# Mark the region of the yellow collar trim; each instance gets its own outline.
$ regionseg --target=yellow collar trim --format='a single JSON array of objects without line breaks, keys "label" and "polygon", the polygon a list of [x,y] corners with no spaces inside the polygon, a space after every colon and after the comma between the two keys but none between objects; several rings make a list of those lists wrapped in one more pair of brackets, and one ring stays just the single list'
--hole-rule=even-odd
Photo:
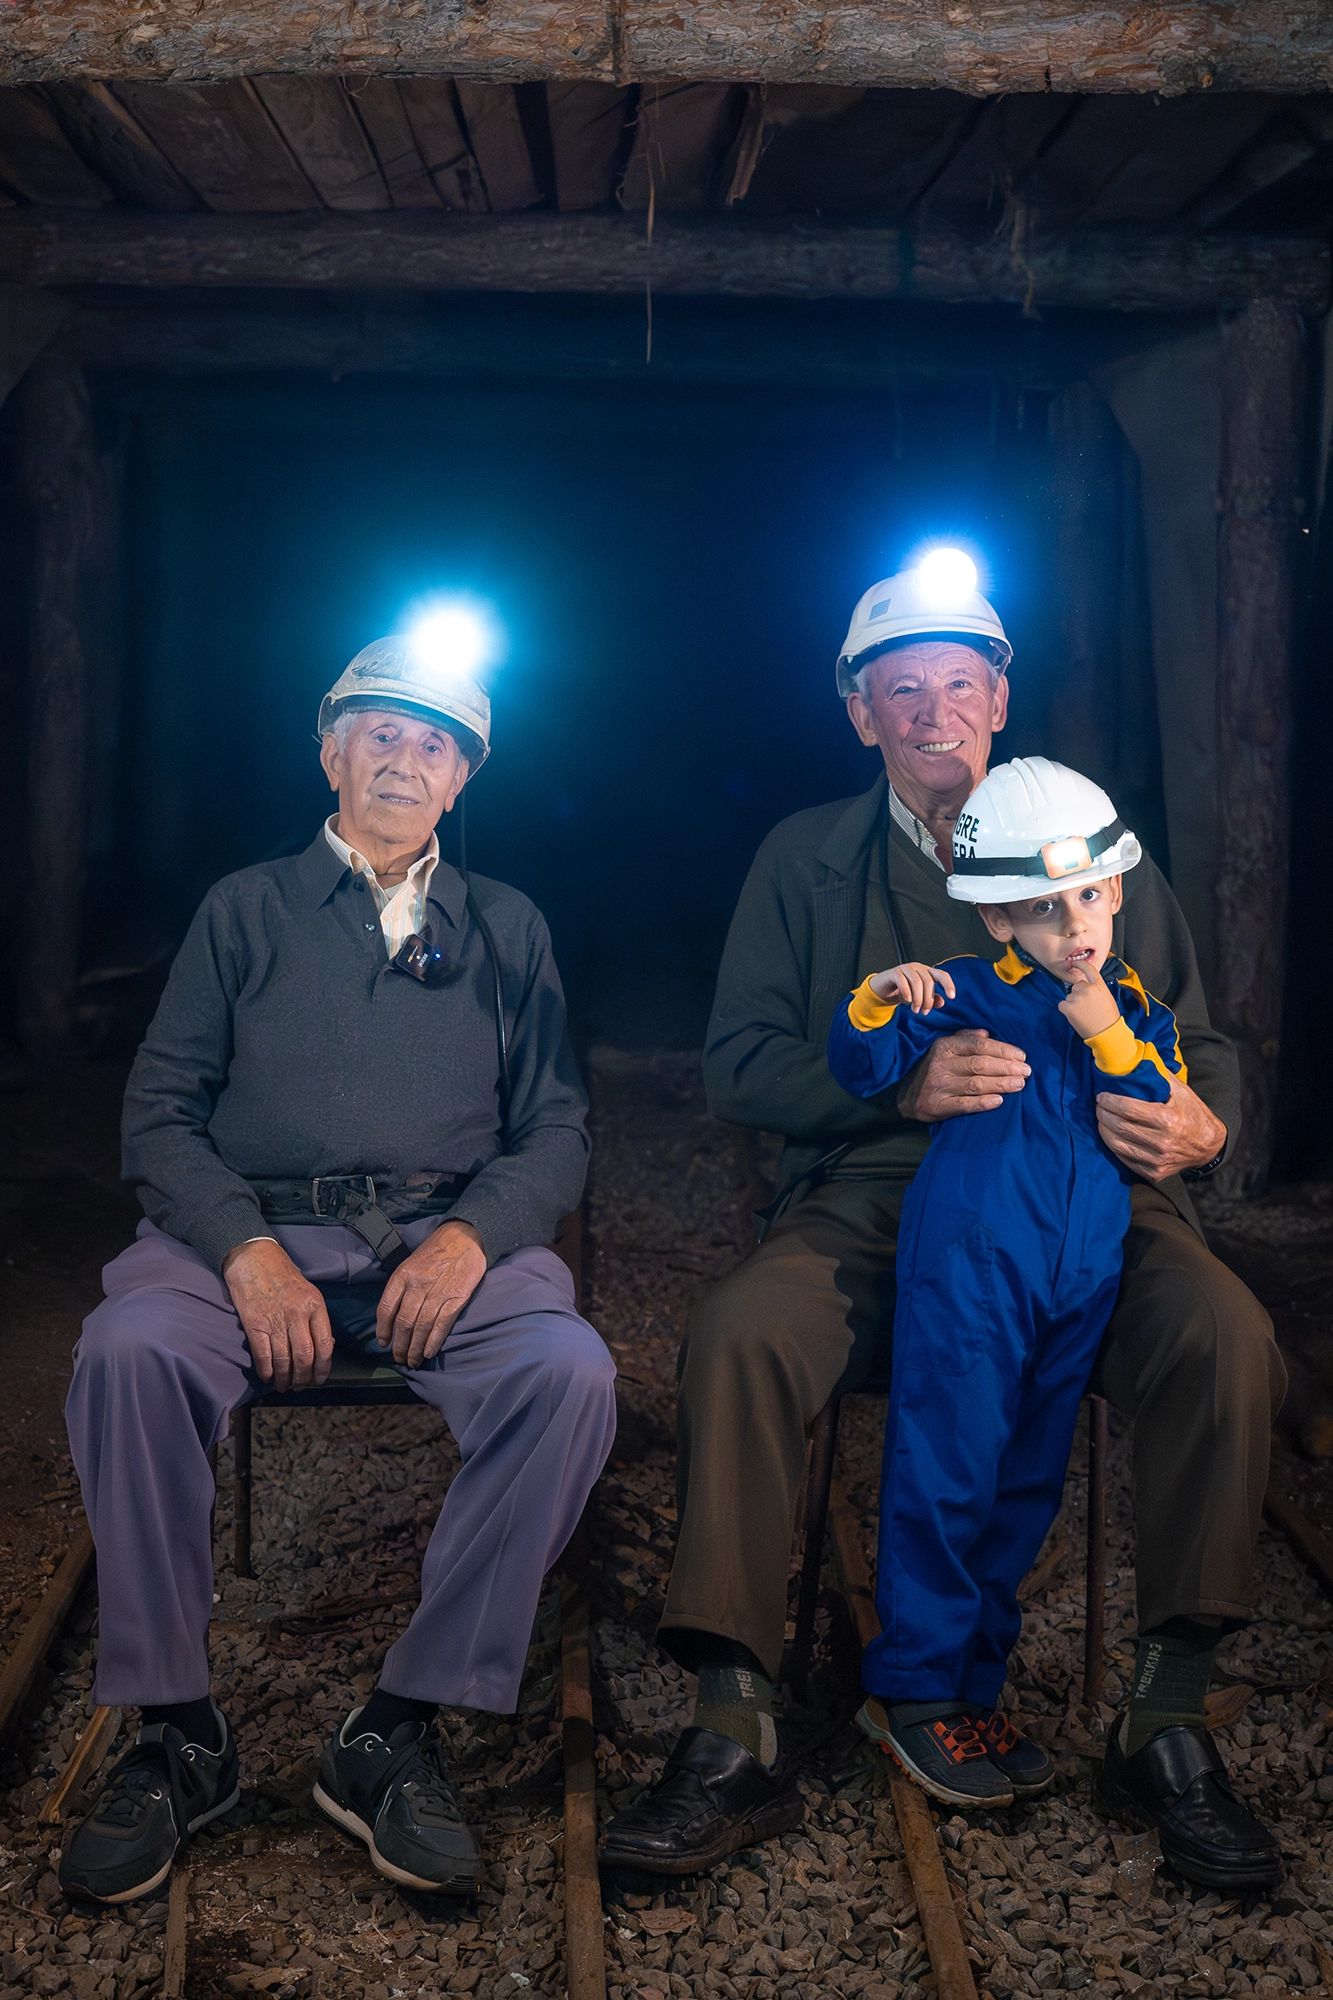
[{"label": "yellow collar trim", "polygon": [[1033,967],[1025,963],[1020,959],[1011,942],[1002,958],[993,965],[994,972],[1003,982],[1012,986],[1017,984],[1032,972]]}]

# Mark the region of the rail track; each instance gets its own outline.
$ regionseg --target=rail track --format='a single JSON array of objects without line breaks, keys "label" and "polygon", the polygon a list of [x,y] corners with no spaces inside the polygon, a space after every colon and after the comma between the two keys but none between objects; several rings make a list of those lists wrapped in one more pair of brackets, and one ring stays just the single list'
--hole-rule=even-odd
[{"label": "rail track", "polygon": [[[607,2000],[602,1893],[597,1864],[597,1763],[592,1701],[593,1668],[585,1548],[580,1532],[563,1567],[560,1632],[560,1749],[563,1774],[563,1829],[559,1841],[564,1903],[565,1984],[570,2000]],[[943,1860],[935,1814],[922,1791],[894,1771],[888,1786],[939,2000],[977,2000],[974,1969]],[[0,1673],[0,1743],[9,1736],[91,1570],[94,1550],[86,1523],[80,1523],[39,1604]],[[170,1877],[160,1990],[165,2000],[184,2000],[191,1971],[192,1906],[229,1865],[186,1849]],[[864,1646],[878,1631],[859,1517],[841,1480],[834,1478],[829,1517],[833,1563],[859,1642]],[[118,1709],[96,1708],[37,1814],[39,1825],[56,1830],[73,1814],[116,1743],[123,1719]],[[1285,1496],[1270,1490],[1265,1509],[1333,1600],[1333,1544]],[[1219,1724],[1233,1719],[1236,1690],[1224,1690],[1209,1701]],[[366,1884],[360,1860],[346,1872],[353,1895]],[[281,1989],[281,1969],[270,1976],[269,1991]],[[284,1865],[299,1871],[300,1861],[284,1851]],[[231,1990],[264,1991],[263,1984],[241,1988],[233,1981]]]}]

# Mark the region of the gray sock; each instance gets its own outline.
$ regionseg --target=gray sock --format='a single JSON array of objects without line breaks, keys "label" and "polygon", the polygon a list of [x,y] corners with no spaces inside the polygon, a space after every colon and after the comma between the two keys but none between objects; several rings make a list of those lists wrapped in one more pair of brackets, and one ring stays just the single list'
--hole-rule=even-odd
[{"label": "gray sock", "polygon": [[743,1745],[761,1763],[770,1768],[776,1759],[778,1746],[773,1713],[774,1684],[765,1675],[757,1659],[739,1643],[720,1639],[710,1642],[706,1656],[699,1660],[698,1689],[693,1720],[696,1725],[729,1737]]}]

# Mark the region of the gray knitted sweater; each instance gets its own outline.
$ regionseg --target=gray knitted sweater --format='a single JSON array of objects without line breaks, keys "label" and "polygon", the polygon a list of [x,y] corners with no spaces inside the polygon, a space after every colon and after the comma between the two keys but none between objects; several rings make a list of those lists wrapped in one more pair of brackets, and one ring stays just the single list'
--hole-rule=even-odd
[{"label": "gray knitted sweater", "polygon": [[490,1262],[520,1246],[548,1242],[580,1197],[587,1164],[586,1100],[567,1038],[564,1000],[544,920],[528,898],[503,884],[472,875],[472,895],[491,929],[502,965],[512,1084],[508,1117],[502,1131],[492,973],[480,932],[467,911],[463,878],[441,861],[433,875],[426,913],[450,976],[430,988],[390,966],[372,895],[331,849],[321,830],[305,853],[242,870],[214,885],[193,920],[128,1081],[123,1118],[123,1170],[152,1222],[197,1249],[216,1269],[233,1246],[266,1230],[248,1180],[364,1173],[402,1177],[425,1170],[476,1174],[450,1213],[478,1228]]}]

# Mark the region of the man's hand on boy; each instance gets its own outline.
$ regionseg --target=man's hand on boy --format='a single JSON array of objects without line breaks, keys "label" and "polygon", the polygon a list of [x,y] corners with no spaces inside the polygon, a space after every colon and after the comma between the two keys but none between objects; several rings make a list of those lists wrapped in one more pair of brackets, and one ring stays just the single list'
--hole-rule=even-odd
[{"label": "man's hand on boy", "polygon": [[907,1003],[914,1014],[926,1013],[945,1004],[944,994],[950,999],[955,998],[955,988],[951,976],[940,968],[931,967],[919,962],[909,962],[871,976],[868,981],[871,990],[881,1002]]},{"label": "man's hand on boy", "polygon": [[1069,970],[1069,993],[1057,1006],[1079,1036],[1085,1041],[1109,1029],[1120,1016],[1118,1006],[1098,968],[1091,966],[1077,965]]},{"label": "man's hand on boy", "polygon": [[1097,1115],[1100,1134],[1114,1155],[1144,1180],[1155,1183],[1213,1160],[1226,1144],[1227,1130],[1189,1086],[1172,1078],[1168,1103],[1154,1103],[1107,1092],[1097,1096]]},{"label": "man's hand on boy", "polygon": [[939,1039],[903,1081],[896,1097],[901,1115],[930,1124],[954,1116],[998,1109],[1006,1096],[1022,1089],[1031,1072],[1023,1050],[992,1038],[986,1030],[969,1030]]}]

